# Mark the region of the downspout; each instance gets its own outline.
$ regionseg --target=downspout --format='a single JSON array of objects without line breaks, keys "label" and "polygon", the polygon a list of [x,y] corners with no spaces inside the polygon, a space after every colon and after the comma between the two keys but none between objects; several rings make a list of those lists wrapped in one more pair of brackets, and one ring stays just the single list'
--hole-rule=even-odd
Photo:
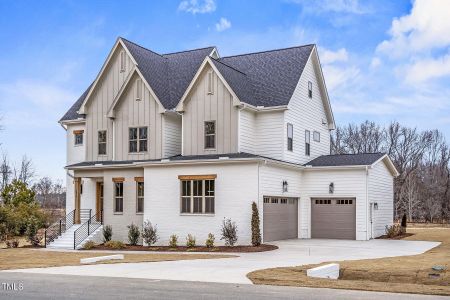
[{"label": "downspout", "polygon": [[115,153],[116,152],[115,149],[116,148],[115,143],[115,121],[116,120],[112,119],[112,160],[114,161],[116,156]]},{"label": "downspout", "polygon": [[[366,198],[366,210],[365,208],[366,214],[366,240],[369,239],[368,219],[369,202],[368,193],[368,166],[366,166],[365,169],[366,173],[365,180]],[[370,237],[371,239],[372,237],[372,233]]]}]

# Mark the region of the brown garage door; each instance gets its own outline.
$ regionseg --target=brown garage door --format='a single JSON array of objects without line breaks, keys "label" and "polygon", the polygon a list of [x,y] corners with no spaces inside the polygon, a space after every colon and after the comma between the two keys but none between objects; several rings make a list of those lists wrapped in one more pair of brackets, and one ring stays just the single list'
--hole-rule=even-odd
[{"label": "brown garage door", "polygon": [[323,198],[319,199],[312,199],[311,218],[311,238],[346,239],[356,239],[356,202],[354,198],[339,199],[333,198]]},{"label": "brown garage door", "polygon": [[264,196],[263,219],[263,236],[265,242],[287,239],[296,238],[298,237],[298,199],[296,198],[276,197]]}]

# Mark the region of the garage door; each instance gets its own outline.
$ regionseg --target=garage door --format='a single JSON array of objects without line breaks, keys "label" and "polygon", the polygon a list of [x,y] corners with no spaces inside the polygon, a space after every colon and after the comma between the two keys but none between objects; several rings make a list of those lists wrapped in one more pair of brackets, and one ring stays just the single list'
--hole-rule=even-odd
[{"label": "garage door", "polygon": [[289,198],[265,196],[264,198],[263,217],[263,232],[264,242],[287,239],[296,238],[298,237],[298,198]]},{"label": "garage door", "polygon": [[312,199],[311,210],[311,227],[312,225],[311,234],[312,238],[348,239],[356,239],[356,202],[354,198],[343,199],[329,198],[324,198],[322,199]]}]

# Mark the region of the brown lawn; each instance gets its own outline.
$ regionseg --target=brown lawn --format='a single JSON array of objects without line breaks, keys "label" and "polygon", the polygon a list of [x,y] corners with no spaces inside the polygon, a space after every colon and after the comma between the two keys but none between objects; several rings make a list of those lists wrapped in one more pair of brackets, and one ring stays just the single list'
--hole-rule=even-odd
[{"label": "brown lawn", "polygon": [[[67,252],[47,251],[36,249],[17,248],[13,249],[0,249],[0,270],[47,267],[72,266],[80,265],[80,259],[85,258],[108,255],[112,255],[110,253],[88,252]],[[128,263],[147,262],[170,261],[181,260],[204,259],[229,258],[236,256],[228,255],[192,254],[175,254],[177,253],[167,254],[148,253],[132,254],[124,253],[124,260],[103,261],[98,263]]]},{"label": "brown lawn", "polygon": [[[450,295],[450,239],[450,228],[425,228],[414,228],[407,230],[415,235],[411,235],[404,240],[442,241],[441,245],[422,254],[418,255],[388,258],[337,262],[341,265],[340,280],[310,278],[306,277],[306,270],[319,265],[313,265],[260,270],[252,272],[247,275],[250,280],[256,284],[315,287],[377,291],[441,295]],[[431,268],[436,265],[445,266],[446,270],[439,272]],[[440,274],[434,276],[429,274]]]}]

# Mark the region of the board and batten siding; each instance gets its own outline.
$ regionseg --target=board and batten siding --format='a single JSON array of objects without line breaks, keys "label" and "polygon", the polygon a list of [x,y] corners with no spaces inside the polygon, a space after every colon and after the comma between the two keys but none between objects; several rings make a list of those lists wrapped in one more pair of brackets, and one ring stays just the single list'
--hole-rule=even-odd
[{"label": "board and batten siding", "polygon": [[181,153],[181,145],[182,123],[181,116],[175,115],[166,114],[163,118],[163,157],[168,157],[182,154]]},{"label": "board and batten siding", "polygon": [[[302,197],[300,203],[300,209],[301,215],[299,216],[301,224],[301,230],[300,234],[301,238],[311,238],[311,198],[331,198],[335,197],[352,198],[356,198],[356,240],[366,240],[370,237],[367,233],[368,212],[366,192],[367,181],[366,170],[362,168],[361,169],[313,170],[304,170],[302,179],[303,187]],[[329,183],[334,182],[334,194],[329,194]]]},{"label": "board and batten siding", "polygon": [[[120,53],[123,49],[120,44],[116,49],[92,93],[86,107],[86,161],[97,161],[112,160],[112,121],[107,118],[107,112],[117,94],[124,83],[131,69],[134,64],[130,57],[126,54],[126,65],[125,72],[120,72]],[[98,155],[98,130],[107,130],[107,155]]]},{"label": "board and batten siding", "polygon": [[[303,164],[319,156],[330,154],[330,132],[327,124],[322,124],[323,120],[326,122],[327,118],[324,107],[324,103],[325,95],[323,95],[319,86],[320,77],[318,76],[319,72],[315,56],[311,55],[306,65],[291,99],[289,103],[288,108],[285,112],[283,134],[283,159],[291,162]],[[293,151],[287,150],[287,123],[293,124]],[[305,130],[310,130],[310,156],[305,156]],[[320,142],[313,141],[313,131],[318,131],[320,134]],[[308,98],[308,81],[312,82],[312,98]]]},{"label": "board and batten siding", "polygon": [[386,166],[384,162],[378,162],[373,168],[369,169],[369,203],[378,203],[378,209],[373,211],[373,221],[372,225],[373,239],[384,234],[385,234],[385,225],[393,225],[393,176]]},{"label": "board and batten siding", "polygon": [[[259,190],[260,192],[258,200],[258,204],[261,221],[261,233],[263,233],[264,216],[263,209],[263,196],[269,196],[288,197],[301,198],[302,173],[300,170],[291,168],[277,166],[270,164],[261,164],[259,168]],[[300,233],[301,217],[300,205],[298,204],[297,208],[298,210],[298,217],[299,225],[298,233]],[[288,191],[283,193],[282,185],[283,180],[288,182]]]},{"label": "board and batten siding", "polygon": [[[162,157],[162,134],[163,114],[158,112],[159,105],[151,94],[150,90],[142,83],[142,91],[143,95],[141,100],[136,101],[136,83],[139,76],[136,72],[132,77],[127,87],[121,96],[115,108],[115,160],[133,160],[154,159]],[[147,143],[148,151],[139,153],[130,153],[128,144],[129,136],[129,127],[147,127],[147,131],[148,139]]]},{"label": "board and batten siding", "polygon": [[[214,71],[213,74],[214,94],[208,94],[207,87],[207,73],[213,69],[206,68],[200,75],[193,89],[190,93],[184,104],[183,123],[183,155],[196,155],[213,154],[234,153],[238,151],[238,108],[233,105],[233,97]],[[216,149],[205,149],[204,144],[204,121],[216,121]]]}]

